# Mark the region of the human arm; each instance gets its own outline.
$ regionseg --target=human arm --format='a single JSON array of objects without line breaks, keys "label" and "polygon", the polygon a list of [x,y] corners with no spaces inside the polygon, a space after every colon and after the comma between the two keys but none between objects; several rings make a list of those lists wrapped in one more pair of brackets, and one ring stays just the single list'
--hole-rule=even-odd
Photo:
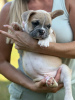
[{"label": "human arm", "polygon": [[[24,75],[19,71],[14,68],[10,63],[10,58],[11,54],[12,46],[11,44],[6,44],[6,37],[4,35],[0,34],[0,74],[2,74],[8,79],[11,81],[12,81],[23,86],[27,85],[25,86],[28,88],[30,88],[30,86],[31,85],[27,84],[33,81],[28,80],[30,81],[27,83],[25,84],[24,85],[25,81],[27,82],[27,78],[24,76],[26,75]],[[9,7],[10,7],[10,3],[9,3],[5,4],[5,5],[1,11],[0,16],[0,29],[4,30],[5,31],[9,31],[7,29],[2,26],[5,24],[9,24],[9,21],[7,17],[8,17]]]},{"label": "human arm", "polygon": [[[45,83],[45,79],[44,79],[41,81],[37,83],[38,82],[35,83],[24,75],[21,71],[15,69],[10,63],[10,58],[12,47],[12,45],[10,44],[6,44],[6,37],[4,35],[0,34],[0,73],[4,75],[5,77],[11,81],[20,85],[27,88],[33,90],[31,91],[40,92],[46,92],[44,93],[49,92],[55,92],[62,88],[63,85],[60,84],[57,88],[53,88],[53,89],[46,86],[44,86],[46,82]],[[7,20],[8,13],[9,11],[10,3],[9,3],[5,5],[2,10],[0,14],[0,29],[6,31],[7,33],[7,29],[2,26],[5,24],[9,24],[9,20]],[[60,76],[60,71],[59,74]]]},{"label": "human arm", "polygon": [[[68,58],[75,58],[75,44],[74,46],[75,42],[75,41],[68,43],[50,43],[50,46],[48,48],[44,48],[44,49],[39,46],[38,47],[37,41],[31,38],[28,34],[24,34],[21,32],[16,31],[15,34],[16,32],[16,40],[15,40],[17,45],[16,48],[19,49],[30,51],[40,53],[51,55],[56,56]],[[75,1],[68,0],[70,1],[65,0],[66,2],[66,6],[69,13],[70,19],[69,17],[71,28],[72,26],[73,34],[75,34],[74,23],[74,19],[75,17],[74,12],[75,12],[74,8],[75,8],[73,4],[75,4],[73,2]],[[19,41],[19,42],[16,41],[20,40]]]}]

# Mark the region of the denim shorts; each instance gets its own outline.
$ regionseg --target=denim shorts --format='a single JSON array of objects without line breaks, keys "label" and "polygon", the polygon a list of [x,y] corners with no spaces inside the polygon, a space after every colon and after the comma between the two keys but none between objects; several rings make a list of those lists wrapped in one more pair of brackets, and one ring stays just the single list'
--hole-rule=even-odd
[{"label": "denim shorts", "polygon": [[10,95],[10,100],[48,100],[46,96],[46,93],[37,93],[30,90],[21,86],[14,83],[11,83],[8,88]]},{"label": "denim shorts", "polygon": [[[10,100],[64,100],[65,93],[64,88],[63,88],[57,92],[55,93],[46,93],[48,94],[44,93],[37,93],[32,91],[17,84],[13,83],[12,82],[9,86],[8,91],[9,89],[10,96]],[[72,91],[73,89],[72,93],[75,100],[75,84],[72,85]]]}]

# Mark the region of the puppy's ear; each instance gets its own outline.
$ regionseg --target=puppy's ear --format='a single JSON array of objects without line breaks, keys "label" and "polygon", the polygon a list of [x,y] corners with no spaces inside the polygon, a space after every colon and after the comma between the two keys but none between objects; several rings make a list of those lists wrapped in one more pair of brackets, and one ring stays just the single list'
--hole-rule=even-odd
[{"label": "puppy's ear", "polygon": [[56,10],[52,12],[51,11],[50,15],[52,19],[56,18],[56,17],[64,14],[64,11],[62,10]]},{"label": "puppy's ear", "polygon": [[26,22],[31,16],[35,14],[35,12],[33,10],[29,10],[25,12],[21,15],[23,21]]}]

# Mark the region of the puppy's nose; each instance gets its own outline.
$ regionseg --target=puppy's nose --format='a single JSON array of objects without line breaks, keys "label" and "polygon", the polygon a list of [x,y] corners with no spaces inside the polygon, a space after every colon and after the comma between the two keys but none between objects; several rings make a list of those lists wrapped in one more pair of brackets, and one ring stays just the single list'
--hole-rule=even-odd
[{"label": "puppy's nose", "polygon": [[40,29],[39,30],[40,35],[42,35],[46,32],[44,30]]}]

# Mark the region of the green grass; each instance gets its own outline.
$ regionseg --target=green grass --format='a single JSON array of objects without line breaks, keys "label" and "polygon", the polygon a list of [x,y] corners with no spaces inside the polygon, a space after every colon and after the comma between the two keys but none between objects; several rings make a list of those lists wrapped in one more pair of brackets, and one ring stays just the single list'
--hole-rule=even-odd
[{"label": "green grass", "polygon": [[9,99],[10,97],[10,96],[8,92],[8,89],[7,88],[10,83],[9,81],[5,82],[4,81],[0,81],[0,100],[11,100]]}]

